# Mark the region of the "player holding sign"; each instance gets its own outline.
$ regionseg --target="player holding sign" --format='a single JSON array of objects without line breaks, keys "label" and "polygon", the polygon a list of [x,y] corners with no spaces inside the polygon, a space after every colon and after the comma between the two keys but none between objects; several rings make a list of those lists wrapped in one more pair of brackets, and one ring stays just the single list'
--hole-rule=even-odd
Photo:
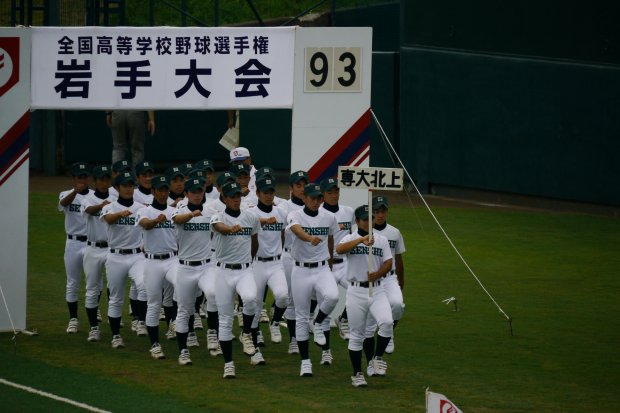
[{"label": "player holding sign", "polygon": [[[346,306],[348,310],[350,333],[348,348],[354,374],[351,378],[353,387],[363,387],[367,385],[361,367],[364,336],[367,324],[377,322],[379,329],[376,350],[370,363],[376,376],[384,376],[388,365],[382,358],[393,332],[392,312],[384,287],[385,281],[383,277],[392,269],[392,256],[390,247],[387,239],[381,235],[373,233],[372,237],[369,236],[369,221],[368,206],[360,206],[355,211],[356,222],[358,229],[356,233],[345,236],[335,250],[340,254],[347,254],[349,286],[347,290]],[[372,258],[371,267],[369,272],[369,255],[372,246]],[[369,290],[372,286],[372,293],[369,298]]]}]

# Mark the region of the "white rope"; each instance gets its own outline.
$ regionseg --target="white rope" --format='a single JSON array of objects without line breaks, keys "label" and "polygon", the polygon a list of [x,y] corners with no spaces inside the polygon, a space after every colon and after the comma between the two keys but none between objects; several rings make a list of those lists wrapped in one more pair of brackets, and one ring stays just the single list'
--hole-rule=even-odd
[{"label": "white rope", "polygon": [[16,337],[17,333],[14,323],[12,319],[11,315],[2,287],[1,282],[0,285],[0,293],[2,297],[2,300],[6,309],[9,320],[14,334],[14,338]]},{"label": "white rope", "polygon": [[402,167],[409,180],[437,225],[451,246],[472,276],[473,276],[482,289],[496,306],[501,314],[511,323],[511,317],[508,316],[485,287],[458,250],[436,217],[415,183],[398,155],[389,141],[382,127],[373,110],[371,108],[371,113],[374,121],[378,128],[384,141],[389,147],[396,158],[400,167]]}]

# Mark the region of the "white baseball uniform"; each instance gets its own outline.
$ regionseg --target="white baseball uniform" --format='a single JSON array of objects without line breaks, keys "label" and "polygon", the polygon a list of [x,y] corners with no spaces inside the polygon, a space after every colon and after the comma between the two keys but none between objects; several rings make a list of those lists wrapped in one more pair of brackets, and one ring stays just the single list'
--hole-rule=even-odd
[{"label": "white baseball uniform", "polygon": [[139,186],[134,189],[134,194],[133,196],[134,202],[137,202],[145,206],[150,205],[153,201],[153,196],[151,190]]},{"label": "white baseball uniform", "polygon": [[344,289],[348,289],[348,283],[346,277],[347,272],[346,265],[346,255],[338,255],[335,250],[339,242],[347,235],[351,234],[351,229],[355,221],[353,209],[351,207],[339,204],[333,207],[324,203],[322,205],[322,209],[329,213],[334,215],[339,225],[339,230],[334,235],[334,244],[332,272],[337,284],[341,285]]},{"label": "white baseball uniform", "polygon": [[215,252],[215,258],[217,262],[215,270],[216,275],[215,282],[219,320],[219,341],[230,341],[233,337],[232,333],[234,306],[234,295],[236,291],[244,302],[243,313],[253,317],[256,311],[257,291],[251,266],[251,236],[260,232],[260,223],[257,215],[241,209],[238,216],[231,215],[227,209],[223,212],[214,214],[211,220],[211,225],[221,223],[231,227],[237,225],[241,225],[241,230],[233,234],[222,234],[213,229]]},{"label": "white baseball uniform", "polygon": [[[285,313],[285,318],[288,320],[296,320],[295,311],[295,306],[292,291],[291,277],[294,264],[294,261],[290,252],[291,246],[294,236],[289,228],[285,228],[284,249],[282,255],[282,262],[288,288],[288,295],[289,299],[287,303],[287,307]],[[293,211],[303,209],[304,205],[300,198],[296,201],[290,199],[285,201],[278,206],[285,214],[287,216]]]},{"label": "white baseball uniform", "polygon": [[72,303],[78,301],[78,295],[80,287],[84,253],[87,239],[85,218],[81,213],[81,202],[84,197],[92,193],[92,190],[86,188],[85,190],[77,194],[71,203],[64,208],[59,202],[74,191],[73,189],[61,192],[59,196],[58,211],[64,212],[64,224],[67,237],[65,245],[64,260],[67,280],[66,285],[66,301]]},{"label": "white baseball uniform", "polygon": [[276,306],[285,309],[288,301],[288,288],[281,259],[282,253],[282,232],[286,224],[286,213],[277,207],[260,204],[256,207],[249,210],[260,218],[266,218],[275,217],[277,222],[272,224],[268,224],[262,225],[261,230],[258,234],[258,248],[255,259],[252,266],[257,289],[257,310],[252,324],[252,328],[257,328],[259,323],[261,309],[263,308],[263,299],[265,290],[268,285],[274,296]]},{"label": "white baseball uniform", "polygon": [[[173,218],[178,215],[192,212],[197,209],[201,209],[201,215],[193,217],[187,222],[182,224],[175,224],[179,248],[179,262],[175,284],[175,293],[178,305],[176,324],[176,332],[186,334],[189,330],[189,319],[195,312],[195,303],[202,277],[213,276],[209,266],[211,259],[211,231],[210,220],[214,211],[202,205],[198,207],[193,205],[187,205],[175,210],[172,215]],[[207,289],[204,293],[213,300],[214,293]],[[208,288],[209,283],[205,282],[201,287]]]},{"label": "white baseball uniform", "polygon": [[106,224],[100,220],[101,210],[93,215],[87,213],[86,208],[93,206],[98,205],[105,201],[114,202],[116,199],[111,196],[108,191],[107,197],[103,194],[94,191],[81,199],[81,212],[85,219],[87,236],[87,246],[84,252],[83,263],[86,283],[85,304],[86,308],[97,308],[99,296],[103,288],[103,271],[109,250],[108,249],[108,237]]},{"label": "white baseball uniform", "polygon": [[287,230],[296,225],[300,225],[307,234],[323,239],[318,245],[314,246],[310,243],[301,240],[296,236],[292,234],[291,255],[295,263],[292,270],[291,285],[293,300],[295,304],[296,336],[298,342],[308,340],[309,335],[308,322],[310,315],[310,304],[313,292],[315,291],[320,311],[328,315],[322,323],[323,331],[329,331],[330,315],[338,300],[338,289],[328,264],[330,253],[328,246],[328,237],[333,235],[340,229],[334,216],[319,208],[316,216],[311,216],[303,209],[296,210],[288,214],[287,221]]},{"label": "white baseball uniform", "polygon": [[[164,214],[167,220],[157,223],[153,228],[148,230],[140,226],[142,230],[143,248],[145,257],[144,270],[144,284],[147,295],[147,306],[146,323],[147,327],[158,327],[160,310],[163,302],[162,293],[164,287],[172,283],[172,275],[176,270],[177,261],[176,257],[177,251],[177,240],[175,228],[171,221],[172,215],[175,209],[166,205],[163,209],[159,204],[150,205],[137,211],[136,222],[137,227],[143,219],[155,220],[160,214]],[[172,306],[172,302],[167,302],[168,306]]]},{"label": "white baseball uniform", "polygon": [[145,206],[134,201],[130,206],[125,206],[119,203],[120,199],[103,207],[100,218],[105,223],[104,216],[126,210],[130,211],[131,215],[119,218],[117,222],[107,225],[108,241],[110,252],[107,257],[105,266],[110,294],[108,312],[109,317],[119,318],[122,314],[122,306],[124,302],[125,284],[128,275],[137,289],[137,299],[141,301],[147,301],[146,293],[143,282],[144,258],[141,252],[142,240],[142,232],[135,225],[137,212]]},{"label": "white baseball uniform", "polygon": [[402,235],[400,231],[390,224],[386,223],[384,229],[378,229],[375,227],[374,232],[385,236],[388,240],[392,254],[394,257],[392,264],[392,269],[385,278],[385,288],[392,311],[393,319],[398,321],[402,317],[404,310],[404,302],[401,289],[398,283],[398,279],[395,273],[396,265],[396,255],[402,254],[406,251]]},{"label": "white baseball uniform", "polygon": [[[385,277],[369,284],[368,280],[370,247],[360,243],[347,253],[347,279],[350,285],[347,290],[346,303],[350,332],[348,350],[358,351],[362,350],[367,324],[379,325],[379,334],[384,337],[391,337],[393,333],[393,319],[385,288]],[[373,236],[371,272],[377,271],[384,263],[392,258],[391,250],[387,239],[374,231]],[[361,238],[361,234],[357,232],[344,237],[340,243],[344,243]],[[372,286],[372,296],[369,296],[369,286]]]}]

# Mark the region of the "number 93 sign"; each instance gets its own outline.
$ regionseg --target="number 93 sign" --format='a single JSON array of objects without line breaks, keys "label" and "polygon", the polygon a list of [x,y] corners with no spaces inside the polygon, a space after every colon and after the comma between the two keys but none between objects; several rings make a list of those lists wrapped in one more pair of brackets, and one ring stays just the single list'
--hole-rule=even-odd
[{"label": "number 93 sign", "polygon": [[311,47],[305,49],[305,77],[304,92],[360,92],[362,75],[361,71],[362,55],[360,47]]}]

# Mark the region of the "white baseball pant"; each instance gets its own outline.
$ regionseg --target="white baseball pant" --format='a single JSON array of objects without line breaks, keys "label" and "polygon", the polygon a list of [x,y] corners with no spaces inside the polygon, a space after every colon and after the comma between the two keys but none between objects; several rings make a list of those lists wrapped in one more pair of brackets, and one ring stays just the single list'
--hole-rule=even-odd
[{"label": "white baseball pant", "polygon": [[149,327],[155,327],[159,326],[159,322],[160,310],[163,303],[162,293],[166,287],[170,285],[170,280],[172,277],[168,275],[175,271],[178,260],[175,255],[167,259],[152,259],[146,258],[144,266],[144,284],[147,296],[147,311],[145,323]]},{"label": "white baseball pant", "polygon": [[268,261],[266,262],[255,260],[252,265],[257,291],[257,310],[252,323],[252,328],[257,328],[260,320],[260,314],[264,303],[263,299],[265,290],[268,285],[271,290],[275,300],[275,305],[280,308],[285,308],[288,301],[288,287],[282,263],[280,260]]},{"label": "white baseball pant", "polygon": [[217,306],[219,318],[219,332],[218,336],[220,341],[229,341],[233,339],[232,333],[234,312],[234,298],[235,292],[240,296],[244,303],[243,310],[243,314],[254,316],[257,306],[256,285],[251,267],[239,270],[227,269],[220,267],[215,267],[215,288],[217,299]]},{"label": "white baseball pant", "polygon": [[[366,336],[368,325],[379,326],[379,334],[384,337],[392,337],[393,333],[393,321],[390,307],[385,289],[383,284],[372,288],[372,296],[369,296],[369,289],[364,287],[349,285],[346,297],[346,302],[350,334],[348,349],[354,351],[359,351],[363,349],[363,342]],[[375,328],[373,327],[371,338],[374,337],[374,332]]]},{"label": "white baseball pant", "polygon": [[199,292],[198,283],[207,270],[207,264],[195,266],[190,266],[178,263],[177,270],[175,288],[175,293],[178,306],[176,322],[176,333],[187,333],[189,330],[189,319],[195,312],[195,303],[198,290]]},{"label": "white baseball pant", "polygon": [[146,293],[143,282],[144,256],[140,253],[124,255],[119,254],[109,253],[107,257],[105,266],[110,296],[108,308],[108,316],[115,318],[121,317],[122,313],[122,306],[124,303],[125,285],[128,275],[137,288],[137,299],[143,301],[147,300]]},{"label": "white baseball pant", "polygon": [[64,257],[64,261],[66,273],[66,302],[77,302],[80,287],[83,268],[83,263],[84,251],[87,243],[75,240],[66,239]]},{"label": "white baseball pant", "polygon": [[87,246],[84,251],[83,264],[85,275],[85,308],[94,308],[98,307],[99,296],[103,288],[103,271],[109,250],[106,248],[102,248],[94,246]]}]

